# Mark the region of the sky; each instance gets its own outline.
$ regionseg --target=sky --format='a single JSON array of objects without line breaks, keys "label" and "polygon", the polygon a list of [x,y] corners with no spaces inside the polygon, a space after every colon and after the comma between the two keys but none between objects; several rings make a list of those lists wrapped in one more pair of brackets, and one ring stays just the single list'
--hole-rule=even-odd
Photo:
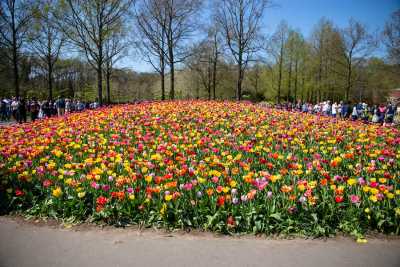
[{"label": "sky", "polygon": [[[322,17],[329,19],[336,25],[340,27],[345,27],[351,17],[366,25],[371,32],[373,32],[384,27],[385,22],[389,19],[391,13],[400,8],[400,0],[273,0],[274,5],[265,11],[263,23],[263,34],[272,34],[277,26],[282,20],[286,20],[289,26],[293,28],[301,31],[306,38],[310,35],[314,27]],[[131,55],[125,57],[118,65],[122,67],[130,68],[138,72],[152,72],[153,70],[151,66],[141,59],[140,55],[136,55],[132,52]]]}]

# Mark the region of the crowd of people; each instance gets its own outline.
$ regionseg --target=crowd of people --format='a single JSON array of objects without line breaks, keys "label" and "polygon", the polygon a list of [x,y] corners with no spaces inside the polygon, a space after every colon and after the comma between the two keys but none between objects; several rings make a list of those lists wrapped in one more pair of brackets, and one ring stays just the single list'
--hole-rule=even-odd
[{"label": "crowd of people", "polygon": [[[352,105],[348,102],[336,102],[326,101],[314,104],[309,102],[303,102],[299,101],[296,103],[287,102],[285,103],[275,104],[275,108],[306,113],[316,114],[335,117],[344,119],[361,120],[365,122],[378,123],[384,125],[391,125],[395,123],[400,123],[400,107],[391,103],[376,105],[369,105],[366,103],[357,103]],[[61,116],[69,113],[82,111],[86,109],[94,109],[99,107],[99,102],[85,102],[78,100],[59,97],[54,101],[48,100],[38,101],[35,97],[29,100],[14,97],[10,99],[6,98],[0,99],[0,121],[9,121],[13,119],[20,123],[26,122],[29,114],[32,122],[38,119],[46,118],[54,116]]]},{"label": "crowd of people", "polygon": [[366,103],[356,103],[352,105],[348,102],[341,101],[340,103],[336,102],[326,101],[314,104],[311,103],[298,101],[296,104],[290,103],[275,104],[276,108],[308,113],[317,114],[345,119],[357,120],[361,120],[365,122],[377,123],[387,125],[391,125],[400,121],[396,121],[398,116],[400,116],[400,106],[397,106],[391,103],[376,105],[369,105]]},{"label": "crowd of people", "polygon": [[29,114],[32,122],[38,119],[46,118],[54,116],[61,116],[65,114],[74,112],[78,112],[82,111],[86,109],[93,109],[98,107],[100,105],[96,102],[85,102],[78,100],[59,97],[54,101],[48,100],[38,101],[35,97],[29,100],[22,98],[18,98],[15,97],[11,98],[6,98],[0,99],[0,121],[9,121],[14,120],[20,123],[27,122]]}]

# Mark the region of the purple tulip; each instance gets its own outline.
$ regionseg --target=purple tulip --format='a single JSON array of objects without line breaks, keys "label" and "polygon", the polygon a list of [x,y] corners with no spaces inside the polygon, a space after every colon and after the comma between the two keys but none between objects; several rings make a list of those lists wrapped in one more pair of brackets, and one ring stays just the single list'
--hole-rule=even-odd
[{"label": "purple tulip", "polygon": [[232,203],[235,205],[239,203],[239,199],[237,197],[233,197],[232,199]]},{"label": "purple tulip", "polygon": [[[110,190],[110,186],[108,185],[103,185],[102,188],[102,190],[107,192],[108,191]],[[132,192],[133,192],[133,191],[132,190]]]},{"label": "purple tulip", "polygon": [[359,185],[363,186],[364,184],[365,186],[366,182],[364,178],[363,177],[359,177],[358,180]]}]

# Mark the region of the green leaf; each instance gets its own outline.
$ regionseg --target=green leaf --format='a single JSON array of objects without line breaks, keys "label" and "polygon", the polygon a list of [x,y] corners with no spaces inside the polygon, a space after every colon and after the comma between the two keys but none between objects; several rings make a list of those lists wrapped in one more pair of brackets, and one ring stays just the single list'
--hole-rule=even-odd
[{"label": "green leaf", "polygon": [[387,220],[383,220],[383,219],[379,221],[377,225],[380,229],[382,226],[386,221]]},{"label": "green leaf", "polygon": [[256,232],[261,231],[262,227],[261,221],[255,221]]},{"label": "green leaf", "polygon": [[318,218],[316,213],[312,213],[311,215],[314,220],[314,222],[318,222]]},{"label": "green leaf", "polygon": [[279,213],[273,213],[275,214],[271,214],[269,217],[273,218],[279,221],[282,221],[281,214]]}]

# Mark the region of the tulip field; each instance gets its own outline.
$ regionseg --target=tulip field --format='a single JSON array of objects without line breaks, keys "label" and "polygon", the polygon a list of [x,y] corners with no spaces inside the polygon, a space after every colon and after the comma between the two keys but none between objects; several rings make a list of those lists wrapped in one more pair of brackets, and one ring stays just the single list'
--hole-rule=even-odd
[{"label": "tulip field", "polygon": [[169,101],[116,106],[66,115],[25,124],[0,127],[0,208],[2,213],[13,213],[81,222],[93,222],[114,225],[136,225],[169,229],[197,229],[227,233],[245,233],[317,236],[327,236],[342,233],[358,237],[370,232],[400,234],[400,131],[395,128],[338,120],[333,118],[266,108],[244,102],[196,101]]}]

